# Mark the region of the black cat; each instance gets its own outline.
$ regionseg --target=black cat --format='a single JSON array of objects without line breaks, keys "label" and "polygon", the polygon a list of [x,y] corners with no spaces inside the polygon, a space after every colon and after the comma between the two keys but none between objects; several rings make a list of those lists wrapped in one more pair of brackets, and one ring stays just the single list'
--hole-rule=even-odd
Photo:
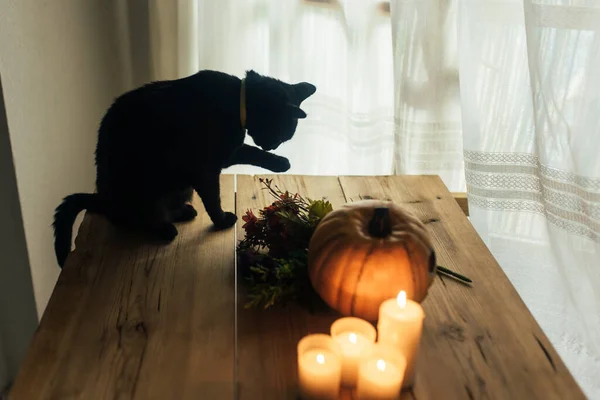
[{"label": "black cat", "polygon": [[[96,153],[97,175],[96,179],[97,193],[91,194],[80,193],[67,196],[56,210],[54,218],[55,250],[59,266],[63,265],[70,250],[72,227],[78,213],[84,210],[105,215],[115,225],[138,229],[164,241],[172,241],[178,233],[173,223],[191,220],[198,214],[189,202],[194,190],[198,193],[209,216],[217,229],[229,228],[235,224],[237,216],[221,209],[219,178],[222,169],[235,164],[247,164],[262,167],[274,172],[285,172],[291,167],[288,159],[267,152],[293,137],[299,119],[307,116],[298,106],[316,91],[315,86],[305,82],[291,85],[249,70],[243,80],[220,72],[212,71],[201,71],[193,75],[179,80],[155,82],[131,91],[117,98],[105,115],[100,125]],[[243,144],[246,130],[253,140],[260,148]]]}]

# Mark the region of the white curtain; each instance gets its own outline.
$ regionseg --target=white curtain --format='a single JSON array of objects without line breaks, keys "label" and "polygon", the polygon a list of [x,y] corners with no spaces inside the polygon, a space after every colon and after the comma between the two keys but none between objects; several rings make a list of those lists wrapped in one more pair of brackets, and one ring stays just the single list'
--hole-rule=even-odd
[{"label": "white curtain", "polygon": [[[306,80],[315,84],[319,91],[303,105],[310,117],[302,121],[293,140],[276,151],[290,158],[294,174],[439,174],[452,191],[469,191],[470,219],[588,396],[600,399],[600,263],[600,121],[600,0],[391,0],[391,18],[386,0],[179,0],[175,2],[150,1],[148,5],[150,55],[147,65],[133,57],[130,66],[134,83],[147,76],[158,79],[187,75],[198,69],[215,69],[241,76],[247,68],[291,82]],[[130,29],[132,55],[144,49],[143,32]],[[227,172],[259,173],[264,171],[248,167],[234,167]],[[128,22],[135,25],[134,13],[129,9]]]},{"label": "white curtain", "polygon": [[473,222],[566,362],[591,398],[600,398],[600,241],[600,39],[600,5],[598,1],[535,0],[497,2],[493,8],[479,2],[462,2],[460,15],[461,89],[466,172]]},{"label": "white curtain", "polygon": [[[318,91],[301,106],[310,116],[301,122],[293,140],[274,151],[290,159],[292,167],[289,173],[322,175],[353,174],[389,174],[393,172],[393,95],[391,37],[388,13],[373,0],[319,1],[291,0],[220,0],[199,2],[199,28],[200,44],[199,65],[201,69],[214,69],[241,76],[249,69],[290,82],[308,81],[316,85]],[[250,167],[233,167],[226,172],[262,173],[266,171]]]},{"label": "white curtain", "polygon": [[392,2],[392,19],[394,66],[395,104],[395,172],[401,174],[439,174],[451,191],[464,191],[465,187],[458,67],[456,3],[449,1],[412,0]]},{"label": "white curtain", "polygon": [[600,39],[600,1],[592,0],[392,0],[392,22],[394,40],[396,96],[396,154],[403,172],[438,172],[449,186],[460,187],[463,161],[472,222],[588,396],[600,399],[600,223]]},{"label": "white curtain", "polygon": [[119,52],[118,56],[121,66],[120,76],[126,89],[131,89],[152,81],[161,80],[175,79],[193,74],[199,69],[199,45],[201,37],[198,31],[199,26],[198,11],[200,0],[152,0],[142,1],[114,0],[115,26],[119,43]]}]

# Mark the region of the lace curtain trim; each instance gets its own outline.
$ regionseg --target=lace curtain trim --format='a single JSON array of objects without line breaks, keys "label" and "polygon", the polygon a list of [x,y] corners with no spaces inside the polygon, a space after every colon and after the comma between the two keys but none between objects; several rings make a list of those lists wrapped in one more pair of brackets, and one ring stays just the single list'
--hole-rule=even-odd
[{"label": "lace curtain trim", "polygon": [[471,151],[464,151],[465,171],[470,203],[478,207],[490,210],[498,210],[532,212],[544,215],[550,223],[571,233],[589,238],[596,242],[600,242],[600,180],[549,167],[540,163],[539,158],[533,154],[515,153],[490,153]]}]

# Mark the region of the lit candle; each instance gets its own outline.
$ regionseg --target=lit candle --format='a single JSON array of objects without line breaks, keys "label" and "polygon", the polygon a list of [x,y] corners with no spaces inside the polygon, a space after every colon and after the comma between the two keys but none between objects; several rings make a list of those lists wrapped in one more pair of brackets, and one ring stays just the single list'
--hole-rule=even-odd
[{"label": "lit candle", "polygon": [[403,355],[397,349],[379,344],[373,348],[374,350],[369,357],[362,361],[360,365],[359,370],[356,394],[359,400],[365,399],[374,400],[390,400],[399,398],[406,365],[406,361]]},{"label": "lit candle", "polygon": [[342,353],[339,344],[330,336],[322,334],[317,334],[304,337],[298,344],[298,379],[301,399],[310,400],[314,399],[325,400],[330,400],[338,399],[340,387],[342,365],[341,356]]},{"label": "lit candle", "polygon": [[354,387],[356,384],[359,363],[367,356],[369,355],[376,338],[376,329],[368,322],[359,318],[348,317],[339,319],[332,324],[331,329],[331,335],[340,345],[342,352],[342,385],[346,387]]},{"label": "lit candle", "polygon": [[423,310],[419,303],[406,299],[406,291],[401,291],[396,299],[387,300],[381,304],[379,311],[378,331],[379,335],[378,340],[379,343],[395,347],[403,354],[406,359],[407,366],[403,384],[403,388],[407,388],[413,385],[415,372],[415,362],[419,347],[423,322],[425,315]]}]

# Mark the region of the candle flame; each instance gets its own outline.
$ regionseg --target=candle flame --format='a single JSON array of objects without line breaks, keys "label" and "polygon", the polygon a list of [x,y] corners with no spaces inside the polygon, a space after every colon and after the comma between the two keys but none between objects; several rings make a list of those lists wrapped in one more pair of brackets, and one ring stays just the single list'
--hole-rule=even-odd
[{"label": "candle flame", "polygon": [[349,341],[354,344],[358,343],[357,342],[357,335],[354,333],[350,333],[349,336]]},{"label": "candle flame", "polygon": [[407,299],[406,294],[407,293],[403,290],[401,291],[400,291],[397,297],[397,303],[399,307],[403,309],[406,308]]},{"label": "candle flame", "polygon": [[380,359],[377,362],[377,368],[381,371],[385,371],[386,367],[386,364],[384,360]]},{"label": "candle flame", "polygon": [[322,354],[317,354],[317,355],[316,359],[318,364],[324,364],[325,360],[324,355]]}]

